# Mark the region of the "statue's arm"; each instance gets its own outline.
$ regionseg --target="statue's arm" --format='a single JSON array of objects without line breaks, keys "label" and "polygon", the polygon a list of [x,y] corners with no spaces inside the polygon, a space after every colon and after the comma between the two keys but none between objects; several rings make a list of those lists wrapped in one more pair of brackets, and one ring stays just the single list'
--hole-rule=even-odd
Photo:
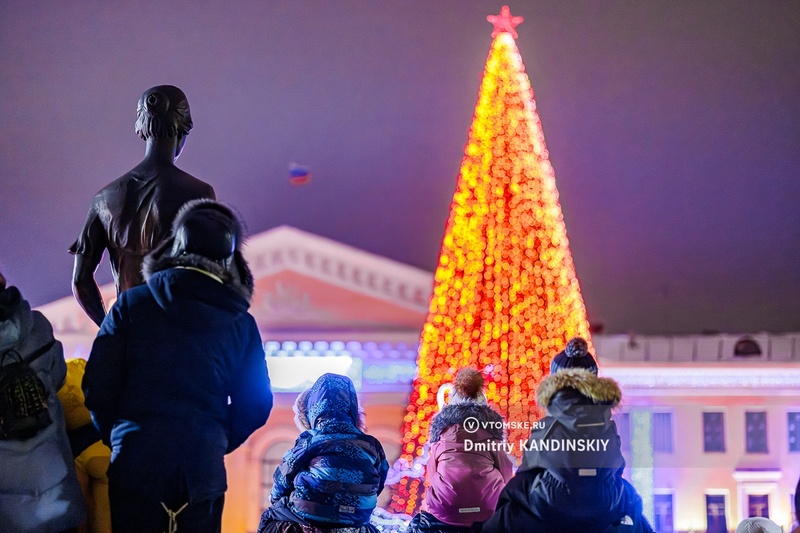
[{"label": "statue's arm", "polygon": [[106,314],[105,306],[98,286],[94,277],[94,273],[100,261],[85,255],[77,253],[74,257],[74,262],[72,282],[72,292],[78,303],[93,322],[100,326]]},{"label": "statue's arm", "polygon": [[106,232],[97,213],[96,205],[93,205],[88,214],[81,233],[76,241],[69,250],[74,256],[74,260],[72,280],[72,292],[78,303],[91,320],[99,326],[102,322],[106,314],[105,306],[98,286],[94,277],[95,272],[102,259],[103,253],[107,246]]}]

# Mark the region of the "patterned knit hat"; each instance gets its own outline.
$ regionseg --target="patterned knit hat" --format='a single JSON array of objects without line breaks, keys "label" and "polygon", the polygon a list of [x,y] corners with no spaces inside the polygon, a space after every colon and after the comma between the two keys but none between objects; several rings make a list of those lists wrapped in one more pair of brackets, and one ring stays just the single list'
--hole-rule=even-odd
[{"label": "patterned knit hat", "polygon": [[564,350],[556,355],[551,362],[550,373],[553,374],[561,370],[579,368],[588,370],[596,375],[598,371],[597,363],[592,355],[588,351],[588,345],[586,341],[579,336],[570,340]]}]

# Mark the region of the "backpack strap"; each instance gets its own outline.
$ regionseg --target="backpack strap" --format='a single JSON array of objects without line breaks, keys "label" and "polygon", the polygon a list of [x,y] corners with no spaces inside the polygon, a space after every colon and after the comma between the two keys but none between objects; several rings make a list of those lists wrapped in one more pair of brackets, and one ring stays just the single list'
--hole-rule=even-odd
[{"label": "backpack strap", "polygon": [[55,338],[53,338],[45,345],[41,347],[34,352],[32,354],[26,361],[29,364],[35,360],[39,357],[48,352],[55,344],[57,342]]},{"label": "backpack strap", "polygon": [[8,355],[16,355],[19,362],[25,362],[29,364],[50,350],[56,344],[56,339],[52,338],[49,342],[32,353],[32,355],[27,359],[23,358],[16,349],[12,348],[3,353],[0,359],[0,366],[4,366],[6,357]]}]

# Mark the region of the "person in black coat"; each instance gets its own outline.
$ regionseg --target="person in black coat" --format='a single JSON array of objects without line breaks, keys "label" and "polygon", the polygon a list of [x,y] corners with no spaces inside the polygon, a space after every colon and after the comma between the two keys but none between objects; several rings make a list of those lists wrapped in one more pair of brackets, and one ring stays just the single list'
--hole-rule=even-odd
[{"label": "person in black coat", "polygon": [[642,502],[632,485],[622,477],[625,463],[620,450],[620,440],[610,412],[621,401],[621,391],[613,379],[597,377],[597,366],[583,339],[577,338],[570,341],[565,349],[553,359],[549,376],[542,381],[537,390],[537,404],[547,407],[547,415],[538,423],[526,445],[526,450],[520,468],[501,494],[495,514],[481,526],[483,532],[530,531],[600,533],[630,532],[643,533],[653,531],[642,513]]},{"label": "person in black coat", "polygon": [[231,208],[208,199],[188,202],[177,215],[171,236],[145,258],[145,284],[122,292],[103,322],[88,359],[83,384],[85,403],[106,444],[113,449],[108,475],[113,533],[142,533],[172,531],[174,526],[193,533],[220,532],[226,479],[224,458],[266,422],[273,403],[261,337],[254,318],[248,313],[253,287],[252,276],[239,248],[243,229]]}]

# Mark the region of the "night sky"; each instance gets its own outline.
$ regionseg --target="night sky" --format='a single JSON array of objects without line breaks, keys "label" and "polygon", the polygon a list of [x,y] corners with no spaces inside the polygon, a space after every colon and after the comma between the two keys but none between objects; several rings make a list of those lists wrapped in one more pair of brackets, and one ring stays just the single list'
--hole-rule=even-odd
[{"label": "night sky", "polygon": [[[139,163],[145,144],[134,135],[136,101],[145,88],[174,83],[187,93],[195,126],[177,166],[214,186],[220,199],[240,209],[252,234],[286,224],[433,272],[491,39],[487,15],[499,12],[502,2],[474,1],[125,1],[90,0],[25,2],[0,0],[0,270],[36,306],[70,294],[72,258],[66,251],[78,234],[94,192]],[[603,324],[605,333],[800,332],[800,1],[694,0],[690,1],[530,0],[509,4],[513,15],[524,16],[517,42],[533,87],[556,179],[576,269],[591,323]],[[289,164],[308,165],[314,177],[304,186],[289,183]],[[99,281],[111,281],[106,261],[99,268]]]}]

